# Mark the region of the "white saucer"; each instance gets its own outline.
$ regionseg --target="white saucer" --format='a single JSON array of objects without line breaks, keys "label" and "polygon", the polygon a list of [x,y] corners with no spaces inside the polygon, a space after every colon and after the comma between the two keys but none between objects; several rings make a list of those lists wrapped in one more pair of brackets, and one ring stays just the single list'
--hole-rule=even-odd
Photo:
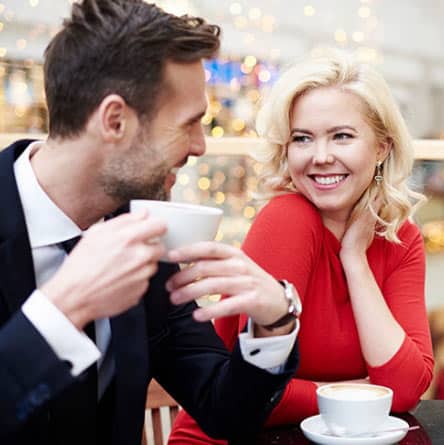
[{"label": "white saucer", "polygon": [[[404,437],[407,433],[407,431],[395,431],[383,433],[374,436],[354,437],[339,437],[331,435],[330,434],[320,414],[305,419],[300,426],[305,436],[312,441],[321,445],[329,445],[333,444],[340,445],[388,445],[396,443]],[[409,426],[407,422],[396,417],[389,416],[388,420],[379,428],[382,430],[392,428],[408,428]]]}]

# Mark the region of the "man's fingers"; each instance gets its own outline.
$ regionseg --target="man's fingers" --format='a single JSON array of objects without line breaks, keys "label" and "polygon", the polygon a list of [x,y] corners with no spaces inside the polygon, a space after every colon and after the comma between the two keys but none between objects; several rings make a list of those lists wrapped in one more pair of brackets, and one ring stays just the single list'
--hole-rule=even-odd
[{"label": "man's fingers", "polygon": [[252,288],[252,278],[247,276],[234,276],[232,277],[209,277],[183,286],[172,291],[170,296],[171,300],[174,304],[181,304],[195,300],[205,295],[218,294],[228,294],[232,296],[246,291]]},{"label": "man's fingers", "polygon": [[167,283],[167,289],[171,291],[193,282],[201,278],[208,277],[227,276],[227,277],[236,275],[239,276],[247,274],[248,270],[248,264],[240,257],[223,260],[203,260],[184,268],[172,276]]},{"label": "man's fingers", "polygon": [[249,296],[237,296],[235,297],[227,298],[203,308],[196,309],[193,314],[195,320],[202,322],[242,313],[248,314],[248,308],[254,306],[254,302]]},{"label": "man's fingers", "polygon": [[[108,226],[112,230],[117,230],[137,221],[147,220],[149,216],[148,210],[141,210],[137,212],[124,213],[113,218],[107,220],[102,224]],[[100,227],[98,226],[92,226],[95,227]]]},{"label": "man's fingers", "polygon": [[208,242],[200,242],[173,250],[168,253],[169,260],[173,262],[194,262],[203,259],[225,259],[239,254],[239,249],[214,241]]},{"label": "man's fingers", "polygon": [[[120,236],[127,239],[130,242],[148,242],[154,239],[156,243],[158,239],[166,233],[167,227],[164,221],[157,218],[151,217],[145,212],[140,213],[132,213],[124,214],[93,227],[85,233],[90,236],[107,236],[111,234],[114,239],[116,239]],[[114,222],[118,219],[117,223]]]},{"label": "man's fingers", "polygon": [[132,241],[138,242],[142,241],[143,242],[150,243],[150,241],[158,242],[161,236],[165,234],[167,230],[166,224],[162,220],[153,217],[149,217],[144,220],[134,222],[133,224],[129,225],[125,228],[125,232],[126,232]]},{"label": "man's fingers", "polygon": [[162,243],[159,243],[155,244],[147,244],[143,245],[141,260],[144,263],[157,263],[160,259],[165,253],[165,248]]}]

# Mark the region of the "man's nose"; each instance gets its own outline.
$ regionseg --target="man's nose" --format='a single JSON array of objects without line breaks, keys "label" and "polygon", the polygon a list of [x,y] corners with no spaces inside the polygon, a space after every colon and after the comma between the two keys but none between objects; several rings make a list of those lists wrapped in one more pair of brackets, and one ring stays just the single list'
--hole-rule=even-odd
[{"label": "man's nose", "polygon": [[191,134],[190,143],[190,155],[197,156],[201,156],[205,153],[206,147],[204,132],[201,123],[197,123]]}]

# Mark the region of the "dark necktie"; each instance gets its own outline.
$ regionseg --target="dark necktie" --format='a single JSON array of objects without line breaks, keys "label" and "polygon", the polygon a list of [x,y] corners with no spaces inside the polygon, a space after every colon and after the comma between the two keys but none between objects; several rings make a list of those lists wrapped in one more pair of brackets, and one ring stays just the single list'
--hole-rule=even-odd
[{"label": "dark necktie", "polygon": [[81,236],[76,236],[72,238],[64,241],[60,243],[62,245],[61,246],[66,253],[69,254],[79,241],[81,238]]},{"label": "dark necktie", "polygon": [[[111,381],[114,374],[114,366],[113,355],[109,343],[105,350],[102,349],[103,357],[102,361],[99,361],[99,366],[97,378],[98,394],[99,399],[101,399]],[[91,340],[95,342],[99,339],[99,335],[95,335],[95,329],[104,329],[103,325],[97,325],[93,322],[86,324],[85,331]],[[81,237],[77,236],[61,243],[62,248],[69,254]],[[103,340],[103,336],[107,334],[103,330],[101,340]]]},{"label": "dark necktie", "polygon": [[[68,255],[80,240],[82,236],[77,236],[70,239],[64,241],[60,243],[61,246]],[[95,329],[94,322],[89,322],[85,327],[85,332],[92,341],[95,342]]]}]

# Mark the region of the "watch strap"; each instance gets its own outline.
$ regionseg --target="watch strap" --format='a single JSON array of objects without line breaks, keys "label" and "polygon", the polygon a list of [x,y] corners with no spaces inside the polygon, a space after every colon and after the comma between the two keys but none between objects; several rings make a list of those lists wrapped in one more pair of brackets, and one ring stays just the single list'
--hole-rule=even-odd
[{"label": "watch strap", "polygon": [[288,308],[287,312],[280,318],[274,322],[270,324],[261,326],[270,331],[275,329],[286,325],[292,321],[296,320],[302,312],[302,308],[300,300],[297,294],[293,284],[288,282],[287,280],[279,280],[279,283],[283,286],[284,290],[284,294],[286,299],[288,303]]}]

